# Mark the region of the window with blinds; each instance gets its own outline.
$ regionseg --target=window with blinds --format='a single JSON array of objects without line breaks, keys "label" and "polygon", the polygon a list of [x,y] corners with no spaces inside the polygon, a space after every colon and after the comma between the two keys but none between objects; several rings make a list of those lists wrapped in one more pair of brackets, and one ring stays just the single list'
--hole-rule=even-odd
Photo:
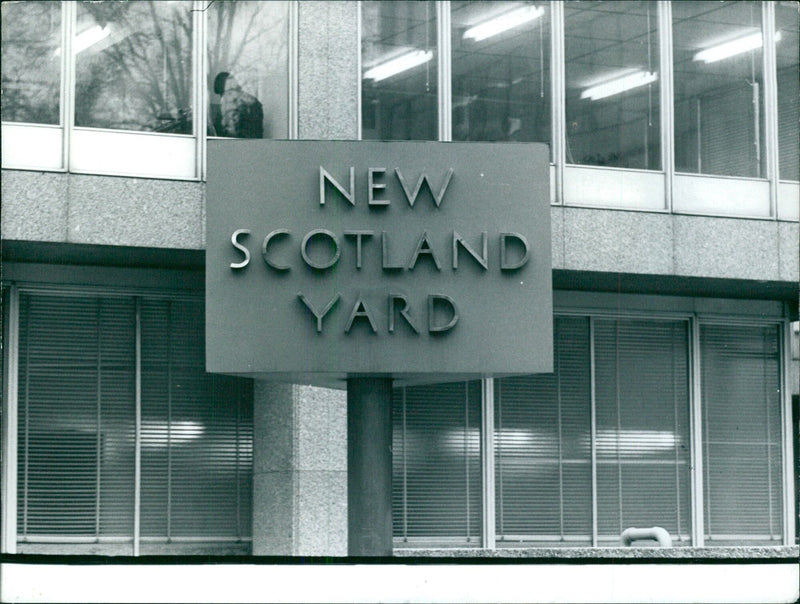
[{"label": "window with blinds", "polygon": [[393,399],[393,535],[403,542],[425,542],[481,546],[482,496],[480,442],[481,412],[481,390],[479,380],[426,386],[414,386],[395,389]]},{"label": "window with blinds", "polygon": [[660,526],[669,532],[675,545],[691,544],[691,525],[688,325],[686,321],[597,320],[594,325],[597,485],[597,510],[598,542],[618,544],[620,535],[626,528]]},{"label": "window with blinds", "polygon": [[708,325],[701,325],[700,335],[702,394],[705,540],[707,545],[734,543],[777,543],[782,539],[782,487],[780,335],[777,326]]},{"label": "window with blinds", "polygon": [[498,541],[545,541],[552,546],[562,542],[567,545],[591,545],[592,513],[590,427],[591,381],[589,346],[589,322],[587,318],[561,317],[554,321],[554,373],[495,380],[495,469],[496,533]]},{"label": "window with blinds", "polygon": [[[51,295],[43,293],[21,293],[19,328],[18,537],[22,541],[62,540],[133,541],[134,528],[137,377],[141,384],[141,433],[140,534],[143,540],[242,539],[250,534],[252,446],[252,412],[248,381],[207,375],[204,370],[204,310],[200,300],[136,299],[130,296]],[[137,313],[141,347],[137,374]]]}]

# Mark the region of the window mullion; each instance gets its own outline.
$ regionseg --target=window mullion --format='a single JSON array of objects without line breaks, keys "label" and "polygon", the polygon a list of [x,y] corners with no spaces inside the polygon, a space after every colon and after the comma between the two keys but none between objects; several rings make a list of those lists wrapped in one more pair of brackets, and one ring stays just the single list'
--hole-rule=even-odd
[{"label": "window mullion", "polygon": [[483,481],[482,487],[483,499],[483,548],[492,549],[496,548],[495,509],[494,430],[494,378],[484,378],[482,383],[481,446],[482,471]]},{"label": "window mullion", "polygon": [[552,147],[553,151],[551,160],[555,165],[555,178],[556,204],[564,204],[564,166],[566,159],[566,138],[565,89],[565,65],[564,18],[563,2],[551,2],[551,67]]},{"label": "window mullion", "polygon": [[452,141],[452,102],[451,71],[452,62],[451,51],[451,8],[449,0],[436,2],[437,16],[438,72],[438,107],[439,141]]},{"label": "window mullion", "polygon": [[207,66],[206,35],[207,12],[204,10],[207,3],[202,0],[194,0],[192,17],[193,37],[193,55],[192,59],[193,71],[192,98],[193,129],[195,140],[195,165],[196,177],[205,180],[207,167],[206,161],[208,110],[208,95],[206,81]]},{"label": "window mullion", "polygon": [[133,555],[138,556],[140,552],[140,526],[141,504],[141,422],[142,416],[141,401],[142,347],[141,318],[141,298],[137,296],[135,301],[135,429],[134,472],[134,520]]},{"label": "window mullion", "polygon": [[662,0],[658,3],[660,64],[661,79],[660,94],[661,143],[662,163],[664,174],[665,209],[671,212],[673,207],[673,183],[675,158],[674,147],[673,61],[672,24],[672,7],[669,1]]},{"label": "window mullion", "polygon": [[778,105],[777,78],[776,38],[775,8],[773,2],[763,2],[762,7],[763,65],[765,90],[764,91],[765,123],[766,177],[769,181],[769,190],[770,216],[777,220],[777,213],[779,178],[779,132],[777,111]]},{"label": "window mullion", "polygon": [[62,168],[69,171],[70,167],[70,154],[72,131],[74,124],[75,84],[75,63],[76,57],[72,50],[72,46],[76,24],[77,2],[61,2],[62,6],[61,79],[61,125],[63,129],[62,160]]},{"label": "window mullion", "polygon": [[703,547],[705,531],[704,526],[703,442],[702,425],[702,408],[700,364],[700,347],[699,324],[695,316],[690,321],[690,329],[691,345],[690,350],[691,360],[690,425],[691,445],[690,449],[691,459],[692,543],[694,547]]},{"label": "window mullion", "polygon": [[[16,554],[18,511],[18,481],[18,392],[19,316],[19,293],[17,287],[12,284],[7,291],[5,300],[8,310],[5,320],[4,331],[6,338],[6,348],[3,361],[5,370],[4,375],[4,388],[2,400],[2,438],[0,442],[2,449],[2,474],[0,475],[2,500],[0,511],[2,515],[2,525],[0,529],[2,540],[1,553]],[[27,445],[24,450],[27,457]],[[26,509],[28,503],[23,500]],[[23,479],[27,482],[27,474]]]},{"label": "window mullion", "polygon": [[782,411],[781,415],[782,459],[783,514],[782,523],[784,545],[794,545],[796,532],[795,517],[795,478],[793,468],[794,462],[792,412],[792,404],[791,361],[792,357],[791,346],[791,324],[786,320],[782,325],[781,334],[780,362],[781,380],[781,405]]},{"label": "window mullion", "polygon": [[596,422],[596,382],[595,343],[595,318],[590,316],[589,324],[590,366],[590,383],[591,387],[590,412],[591,470],[592,523],[592,547],[598,547],[598,512],[597,489],[597,445]]}]

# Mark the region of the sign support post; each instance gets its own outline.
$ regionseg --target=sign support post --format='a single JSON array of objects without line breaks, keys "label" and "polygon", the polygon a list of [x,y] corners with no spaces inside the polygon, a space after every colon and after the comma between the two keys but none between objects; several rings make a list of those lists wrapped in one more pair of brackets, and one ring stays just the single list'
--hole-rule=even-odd
[{"label": "sign support post", "polygon": [[348,556],[392,556],[392,514],[391,507],[392,485],[392,427],[391,422],[392,378],[357,377],[347,379],[348,505]]}]

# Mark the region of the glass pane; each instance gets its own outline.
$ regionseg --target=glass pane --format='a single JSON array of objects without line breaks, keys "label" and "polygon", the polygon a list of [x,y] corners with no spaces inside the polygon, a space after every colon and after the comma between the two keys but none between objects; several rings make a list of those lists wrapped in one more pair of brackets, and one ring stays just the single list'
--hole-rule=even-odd
[{"label": "glass pane", "polygon": [[626,528],[660,526],[669,532],[675,545],[688,545],[691,532],[688,325],[681,321],[599,320],[595,321],[595,373],[598,531],[600,541],[618,543],[621,534]]},{"label": "glass pane", "polygon": [[653,2],[624,2],[567,2],[565,6],[566,110],[567,162],[576,164],[657,170],[661,169],[660,138],[660,105],[659,101],[660,79],[657,5]]},{"label": "glass pane", "polygon": [[587,545],[591,544],[592,516],[590,426],[591,385],[590,380],[589,321],[585,318],[556,318],[554,326],[554,373],[495,379],[495,433],[496,529],[499,541],[510,545],[517,541],[541,541],[548,545]]},{"label": "glass pane", "polygon": [[3,2],[2,10],[2,121],[47,124],[58,124],[60,111],[61,19],[61,7],[59,2]]},{"label": "glass pane", "polygon": [[776,326],[759,327],[703,325],[700,332],[704,455],[704,510],[707,545],[780,542],[782,535],[782,494],[780,337]]},{"label": "glass pane", "polygon": [[761,3],[738,1],[714,2],[687,2],[672,3],[675,113],[674,128],[676,170],[690,173],[753,177],[765,176],[764,145]]},{"label": "glass pane", "polygon": [[75,126],[188,134],[192,132],[192,2],[143,2],[81,2],[78,6],[76,33],[72,43],[76,56]]},{"label": "glass pane", "polygon": [[208,68],[209,112],[208,134],[214,136],[249,138],[288,138],[288,2],[241,2],[215,2],[208,9]]},{"label": "glass pane", "polygon": [[452,2],[452,56],[453,140],[550,142],[551,119],[550,74],[550,8],[547,3],[519,2]]},{"label": "glass pane", "polygon": [[392,140],[434,140],[438,139],[437,52],[436,6],[434,2],[416,2],[412,1],[392,2],[369,1],[362,4],[362,138]]},{"label": "glass pane", "polygon": [[775,4],[776,20],[776,28],[779,39],[776,45],[777,65],[779,146],[779,178],[786,180],[800,181],[800,59],[800,43],[797,32],[800,28],[800,3],[790,3],[784,2]]},{"label": "glass pane", "polygon": [[394,537],[406,539],[422,539],[439,544],[480,545],[481,525],[481,477],[480,454],[481,396],[480,381],[396,388],[393,395],[393,503],[392,508]]}]

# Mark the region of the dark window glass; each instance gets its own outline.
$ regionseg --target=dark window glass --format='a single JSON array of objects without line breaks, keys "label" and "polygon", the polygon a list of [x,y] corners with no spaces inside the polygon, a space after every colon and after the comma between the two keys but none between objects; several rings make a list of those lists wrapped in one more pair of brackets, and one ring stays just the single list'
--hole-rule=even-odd
[{"label": "dark window glass", "polygon": [[162,2],[152,1],[130,2],[79,2],[73,48],[76,58],[75,126],[188,134],[192,134],[192,2],[184,1]]},{"label": "dark window glass", "polygon": [[2,121],[47,124],[59,124],[60,107],[61,25],[61,7],[60,2],[2,2]]},{"label": "dark window glass", "polygon": [[800,181],[800,56],[800,43],[797,32],[800,28],[800,2],[779,2],[775,5],[776,21],[776,30],[779,38],[776,44],[778,105],[779,147],[779,178],[786,180]]},{"label": "dark window glass", "polygon": [[685,1],[672,3],[673,24],[674,96],[675,112],[675,170],[691,173],[752,177],[765,177],[763,65],[761,14],[761,3],[740,1],[700,2]]},{"label": "dark window glass", "polygon": [[544,2],[453,2],[451,18],[452,28],[452,64],[453,140],[550,142],[551,120],[550,69],[550,5]]},{"label": "dark window glass", "polygon": [[569,2],[565,3],[566,113],[567,163],[655,170],[661,169],[660,135],[660,78],[657,4],[653,2],[623,2]]},{"label": "dark window glass", "polygon": [[218,2],[209,5],[207,35],[209,110],[208,135],[248,138],[286,138],[288,134],[288,2]]},{"label": "dark window glass", "polygon": [[368,1],[361,3],[362,19],[362,138],[392,140],[436,140],[438,136],[438,112],[436,7],[434,2],[401,1],[395,2]]}]

